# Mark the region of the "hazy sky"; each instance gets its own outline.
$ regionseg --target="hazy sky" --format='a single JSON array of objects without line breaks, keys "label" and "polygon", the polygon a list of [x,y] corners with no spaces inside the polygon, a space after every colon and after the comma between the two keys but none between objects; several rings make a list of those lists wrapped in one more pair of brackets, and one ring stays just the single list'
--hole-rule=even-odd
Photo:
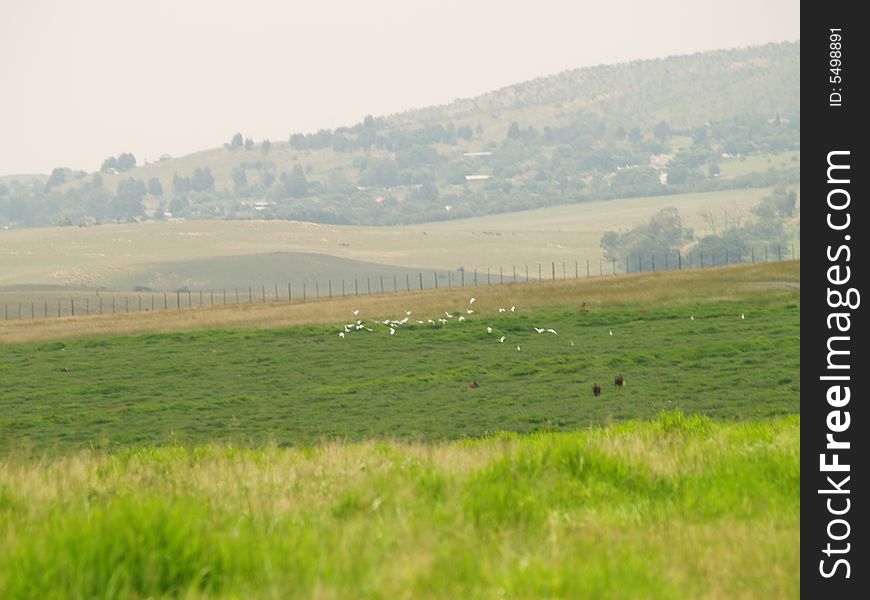
[{"label": "hazy sky", "polygon": [[363,0],[294,2],[289,0],[0,0],[0,174],[48,172],[57,165],[94,172],[107,156],[131,151],[141,163],[167,153],[177,156],[223,144],[237,131],[256,139],[286,140],[290,133],[354,124],[367,114],[382,115],[480,94],[506,85],[576,67],[778,41],[799,39],[799,0],[764,0],[554,1]]}]

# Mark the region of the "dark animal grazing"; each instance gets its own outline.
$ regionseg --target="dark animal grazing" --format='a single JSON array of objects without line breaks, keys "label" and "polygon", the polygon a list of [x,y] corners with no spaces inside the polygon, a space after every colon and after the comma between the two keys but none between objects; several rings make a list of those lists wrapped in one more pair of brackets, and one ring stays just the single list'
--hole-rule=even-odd
[{"label": "dark animal grazing", "polygon": [[614,381],[614,385],[619,388],[623,388],[625,383],[625,379],[623,375],[621,374],[620,374],[616,376]]},{"label": "dark animal grazing", "polygon": [[473,381],[468,385],[469,389],[474,389],[479,387],[479,384],[475,381]]},{"label": "dark animal grazing", "polygon": [[596,383],[592,386],[594,396],[596,397],[600,396],[602,389],[600,385]]}]

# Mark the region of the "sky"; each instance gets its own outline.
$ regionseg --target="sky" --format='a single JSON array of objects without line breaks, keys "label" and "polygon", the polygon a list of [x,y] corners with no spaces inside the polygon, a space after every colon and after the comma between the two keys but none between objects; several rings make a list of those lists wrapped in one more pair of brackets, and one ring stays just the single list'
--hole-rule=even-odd
[{"label": "sky", "polygon": [[481,94],[514,83],[578,67],[799,39],[799,0],[684,0],[583,2],[576,0],[499,1],[327,0],[305,3],[291,0],[0,0],[0,174],[47,173],[59,166],[95,172],[106,157],[131,151],[140,163],[167,154],[178,156],[223,145],[237,131],[256,140],[286,140],[291,133],[356,124],[366,115],[386,115]]}]

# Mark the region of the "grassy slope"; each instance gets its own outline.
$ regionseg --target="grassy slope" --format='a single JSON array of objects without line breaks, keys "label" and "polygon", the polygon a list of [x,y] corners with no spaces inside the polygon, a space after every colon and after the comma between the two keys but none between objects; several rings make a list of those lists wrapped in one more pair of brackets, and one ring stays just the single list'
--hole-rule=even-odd
[{"label": "grassy slope", "polygon": [[390,443],[333,444],[301,450],[206,447],[147,449],[113,455],[85,454],[39,463],[0,459],[0,596],[10,599],[39,597],[380,598],[602,597],[607,598],[792,598],[799,594],[799,416],[747,424],[717,423],[670,413],[650,423],[634,422],[601,430],[516,437],[502,435],[482,440],[422,446]]},{"label": "grassy slope", "polygon": [[[310,443],[322,437],[362,439],[370,436],[424,440],[477,436],[489,431],[562,430],[653,415],[663,408],[740,419],[799,411],[799,290],[759,285],[755,281],[796,280],[799,265],[785,264],[489,288],[332,302],[296,307],[263,307],[261,326],[275,326],[282,311],[296,309],[296,319],[332,323],[262,330],[206,331],[48,342],[0,347],[0,435],[3,445],[56,451],[93,444],[106,447],[173,442]],[[408,325],[391,337],[382,323],[340,340],[336,323],[351,321],[350,309],[357,304],[364,318],[402,318],[405,307],[423,319],[440,317],[444,310],[463,312],[470,292],[479,298],[465,323]],[[68,335],[93,335],[88,318],[66,323]],[[627,388],[616,392],[609,383],[617,372],[626,374]],[[589,389],[594,381],[606,385],[603,397],[594,399]],[[211,326],[240,311],[215,311]],[[560,335],[534,333],[534,326],[554,327]],[[518,305],[517,313],[498,314],[498,306]],[[466,387],[472,378],[482,385],[474,391]],[[122,319],[116,321],[120,331],[130,323]],[[504,345],[495,339],[507,335]]]},{"label": "grassy slope", "polygon": [[[599,239],[604,230],[630,228],[666,206],[678,206],[685,224],[701,236],[708,231],[702,212],[746,211],[771,192],[765,188],[721,192],[595,202],[470,219],[391,228],[339,226],[297,222],[249,222],[204,221],[99,226],[84,230],[71,227],[0,231],[0,286],[25,284],[44,285],[86,285],[110,287],[148,285],[155,271],[170,269],[189,270],[191,262],[223,257],[246,256],[252,261],[231,263],[215,274],[214,282],[235,279],[240,287],[275,281],[252,281],[251,267],[256,267],[259,252],[315,252],[346,259],[375,263],[371,270],[391,275],[389,267],[456,269],[460,266],[470,269],[529,264],[532,270],[536,262],[589,260],[596,266],[601,254]],[[300,279],[308,270],[288,264],[283,281]],[[196,277],[205,289],[221,286]]]}]

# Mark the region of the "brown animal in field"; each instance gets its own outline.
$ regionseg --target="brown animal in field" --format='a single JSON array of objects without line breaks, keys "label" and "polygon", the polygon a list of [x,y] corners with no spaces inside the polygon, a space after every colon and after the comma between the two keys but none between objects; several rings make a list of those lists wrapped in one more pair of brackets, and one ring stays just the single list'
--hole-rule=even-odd
[{"label": "brown animal in field", "polygon": [[594,396],[597,397],[601,395],[602,388],[599,384],[595,383],[592,388]]},{"label": "brown animal in field", "polygon": [[475,389],[479,387],[479,384],[475,381],[473,381],[468,385],[469,389]]},{"label": "brown animal in field", "polygon": [[619,388],[623,388],[625,384],[625,380],[624,375],[620,374],[616,376],[614,381],[614,385]]}]

